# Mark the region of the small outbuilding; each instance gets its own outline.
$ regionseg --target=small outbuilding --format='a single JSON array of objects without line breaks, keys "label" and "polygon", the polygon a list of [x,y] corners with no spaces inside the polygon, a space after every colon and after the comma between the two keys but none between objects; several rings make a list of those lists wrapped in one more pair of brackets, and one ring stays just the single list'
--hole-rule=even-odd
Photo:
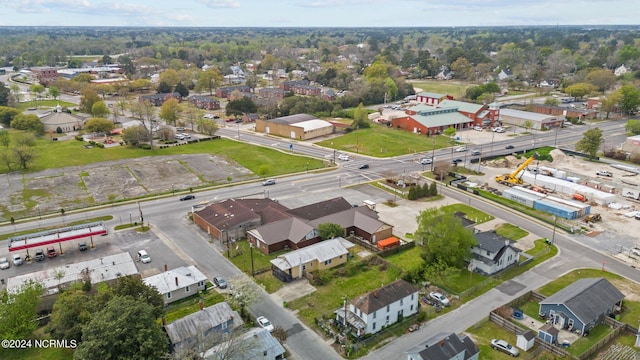
[{"label": "small outbuilding", "polygon": [[559,330],[554,327],[550,324],[546,324],[539,328],[538,333],[538,337],[542,339],[544,341],[551,344],[556,344],[558,338]]},{"label": "small outbuilding", "polygon": [[524,351],[528,351],[529,350],[534,346],[535,342],[535,332],[531,330],[530,330],[516,336],[516,346]]},{"label": "small outbuilding", "polygon": [[400,242],[398,238],[394,237],[390,237],[385,239],[384,239],[377,242],[377,245],[378,249],[383,250],[389,249],[400,245]]}]

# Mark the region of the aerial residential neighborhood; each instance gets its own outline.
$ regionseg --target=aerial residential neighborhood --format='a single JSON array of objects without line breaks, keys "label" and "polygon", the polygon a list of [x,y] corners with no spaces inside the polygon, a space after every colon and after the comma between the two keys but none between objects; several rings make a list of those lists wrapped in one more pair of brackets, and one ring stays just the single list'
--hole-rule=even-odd
[{"label": "aerial residential neighborhood", "polygon": [[97,359],[504,359],[511,358],[633,359],[639,356],[640,268],[640,118],[640,49],[630,36],[640,31],[634,26],[586,29],[580,27],[476,28],[348,28],[13,27],[0,24],[0,205],[2,216],[0,259],[0,358]]}]

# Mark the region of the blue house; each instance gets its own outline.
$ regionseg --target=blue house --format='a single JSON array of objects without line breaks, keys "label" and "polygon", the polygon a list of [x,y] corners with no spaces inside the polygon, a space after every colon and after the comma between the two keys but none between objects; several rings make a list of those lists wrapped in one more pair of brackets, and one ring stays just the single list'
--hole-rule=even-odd
[{"label": "blue house", "polygon": [[558,292],[539,302],[539,314],[550,320],[550,324],[560,328],[582,334],[587,332],[606,316],[620,309],[624,295],[608,281],[603,278],[585,278],[576,281]]}]

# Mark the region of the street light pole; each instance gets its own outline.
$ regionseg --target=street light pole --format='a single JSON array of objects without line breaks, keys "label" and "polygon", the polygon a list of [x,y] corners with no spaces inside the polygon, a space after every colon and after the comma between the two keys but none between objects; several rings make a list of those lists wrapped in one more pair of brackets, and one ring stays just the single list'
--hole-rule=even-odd
[{"label": "street light pole", "polygon": [[560,127],[559,126],[557,127],[556,128],[554,142],[554,147],[556,147],[557,141],[558,132]]},{"label": "street light pole", "polygon": [[493,148],[494,140],[495,132],[494,130],[492,134],[491,147],[490,156],[493,156]]},{"label": "street light pole", "polygon": [[251,266],[251,272],[253,278],[255,275],[254,268],[253,251],[253,245],[250,241],[249,246],[250,244],[250,248]]},{"label": "street light pole", "polygon": [[435,155],[435,150],[436,140],[434,137],[433,142],[432,152],[431,165],[431,171],[435,170],[434,169]]},{"label": "street light pole", "polygon": [[555,216],[553,216],[554,224],[552,236],[552,240],[551,243],[552,245],[555,244],[555,237],[556,227],[556,223],[557,217]]}]

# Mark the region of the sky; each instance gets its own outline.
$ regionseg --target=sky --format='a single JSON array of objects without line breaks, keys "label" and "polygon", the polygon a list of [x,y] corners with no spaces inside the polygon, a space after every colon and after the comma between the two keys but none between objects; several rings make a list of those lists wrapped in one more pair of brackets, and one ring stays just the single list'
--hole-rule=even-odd
[{"label": "sky", "polygon": [[483,26],[578,25],[638,25],[640,21],[640,6],[636,0],[404,0],[0,0],[0,26],[132,26],[225,27],[418,27]]}]

